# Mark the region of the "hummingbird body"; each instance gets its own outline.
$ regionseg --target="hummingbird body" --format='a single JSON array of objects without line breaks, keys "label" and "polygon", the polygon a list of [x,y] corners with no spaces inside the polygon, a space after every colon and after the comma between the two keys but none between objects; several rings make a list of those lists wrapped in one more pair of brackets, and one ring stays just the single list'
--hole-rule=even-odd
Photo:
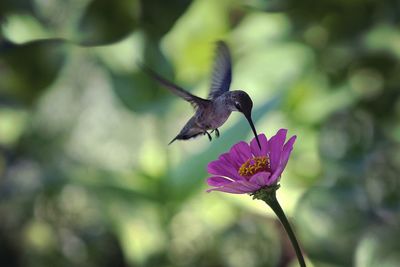
[{"label": "hummingbird body", "polygon": [[254,125],[251,118],[251,114],[253,103],[250,97],[246,92],[239,90],[229,91],[231,80],[231,61],[229,49],[224,42],[220,41],[217,44],[217,55],[215,60],[210,93],[207,99],[200,98],[188,92],[182,88],[165,79],[147,67],[143,66],[143,70],[166,87],[175,94],[181,97],[192,104],[196,110],[194,114],[185,125],[179,133],[169,144],[177,140],[186,140],[201,135],[207,134],[211,142],[212,138],[208,131],[215,131],[218,138],[219,134],[218,128],[224,124],[233,111],[238,111],[244,114],[250,125],[257,140],[259,146],[261,147],[258,138]]},{"label": "hummingbird body", "polygon": [[231,92],[227,92],[222,95],[218,97],[214,100],[211,100],[209,105],[205,109],[196,111],[195,115],[198,119],[198,123],[206,129],[209,130],[214,130],[218,128],[224,124],[229,117],[232,111],[233,111],[232,107],[228,104],[230,95]]},{"label": "hummingbird body", "polygon": [[201,134],[207,134],[207,131],[212,130],[212,131],[216,130],[218,134],[218,128],[224,124],[230,115],[233,110],[231,108],[227,108],[227,97],[229,97],[228,92],[212,101],[209,102],[206,107],[197,109],[195,113],[185,125],[180,132],[170,143],[176,140],[186,140]]}]

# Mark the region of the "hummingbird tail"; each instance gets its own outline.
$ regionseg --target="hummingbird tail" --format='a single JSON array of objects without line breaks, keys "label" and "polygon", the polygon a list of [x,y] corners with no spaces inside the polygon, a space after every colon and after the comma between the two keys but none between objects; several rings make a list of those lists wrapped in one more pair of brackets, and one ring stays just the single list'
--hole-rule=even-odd
[{"label": "hummingbird tail", "polygon": [[169,142],[168,145],[171,145],[174,141],[178,139],[178,136],[176,137]]},{"label": "hummingbird tail", "polygon": [[174,141],[179,140],[187,140],[195,137],[202,134],[206,134],[202,131],[200,132],[198,132],[190,134],[184,133],[183,135],[182,133],[178,134],[175,138],[170,141],[168,145],[172,144]]}]

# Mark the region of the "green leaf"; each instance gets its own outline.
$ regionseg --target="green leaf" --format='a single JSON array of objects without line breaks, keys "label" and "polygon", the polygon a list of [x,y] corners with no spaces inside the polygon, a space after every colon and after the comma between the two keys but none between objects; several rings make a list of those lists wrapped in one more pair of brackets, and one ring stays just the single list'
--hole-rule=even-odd
[{"label": "green leaf", "polygon": [[17,45],[10,43],[4,43],[0,48],[0,64],[1,68],[0,77],[0,94],[7,99],[25,104],[32,104],[37,98],[56,78],[64,63],[67,45],[64,41],[56,39],[49,39],[30,42],[21,45]]},{"label": "green leaf", "polygon": [[148,0],[141,0],[142,9],[141,20],[141,25],[150,36],[157,40],[161,38],[165,34],[169,31],[176,21],[185,11],[191,2],[190,0],[172,0],[168,1]]},{"label": "green leaf", "polygon": [[113,1],[105,0],[94,0],[87,8],[79,24],[80,35],[78,39],[78,42],[83,45],[103,45],[112,43],[120,40],[129,35],[132,31],[136,29],[139,10],[139,4],[137,0],[127,1],[129,0],[117,0]]}]

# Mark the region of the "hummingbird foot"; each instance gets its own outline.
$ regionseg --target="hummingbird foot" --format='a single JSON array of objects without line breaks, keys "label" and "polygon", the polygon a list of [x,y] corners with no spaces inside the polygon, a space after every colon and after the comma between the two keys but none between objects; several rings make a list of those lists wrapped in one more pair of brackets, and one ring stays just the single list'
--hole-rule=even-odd
[{"label": "hummingbird foot", "polygon": [[206,133],[209,139],[209,141],[212,141],[212,136],[211,138],[210,132],[209,134],[206,130],[203,134],[204,136]]},{"label": "hummingbird foot", "polygon": [[215,130],[215,134],[217,138],[220,136],[220,133],[218,129],[216,129],[218,128],[214,129],[209,133],[213,133]]},{"label": "hummingbird foot", "polygon": [[220,134],[219,130],[216,128],[215,130],[215,134],[218,139],[220,135]]}]

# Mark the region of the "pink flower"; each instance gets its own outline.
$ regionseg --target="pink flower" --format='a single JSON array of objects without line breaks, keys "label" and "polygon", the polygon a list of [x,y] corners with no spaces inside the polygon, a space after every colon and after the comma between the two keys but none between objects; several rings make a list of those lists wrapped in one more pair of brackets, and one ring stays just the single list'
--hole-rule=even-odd
[{"label": "pink flower", "polygon": [[287,129],[281,129],[268,141],[264,134],[258,135],[261,145],[260,149],[255,138],[248,144],[242,141],[234,145],[229,152],[219,156],[218,160],[213,161],[208,164],[208,172],[214,176],[207,178],[208,185],[214,187],[206,191],[219,191],[237,194],[252,193],[262,188],[277,185],[281,175],[286,166],[297,136],[292,136],[285,144]]}]

